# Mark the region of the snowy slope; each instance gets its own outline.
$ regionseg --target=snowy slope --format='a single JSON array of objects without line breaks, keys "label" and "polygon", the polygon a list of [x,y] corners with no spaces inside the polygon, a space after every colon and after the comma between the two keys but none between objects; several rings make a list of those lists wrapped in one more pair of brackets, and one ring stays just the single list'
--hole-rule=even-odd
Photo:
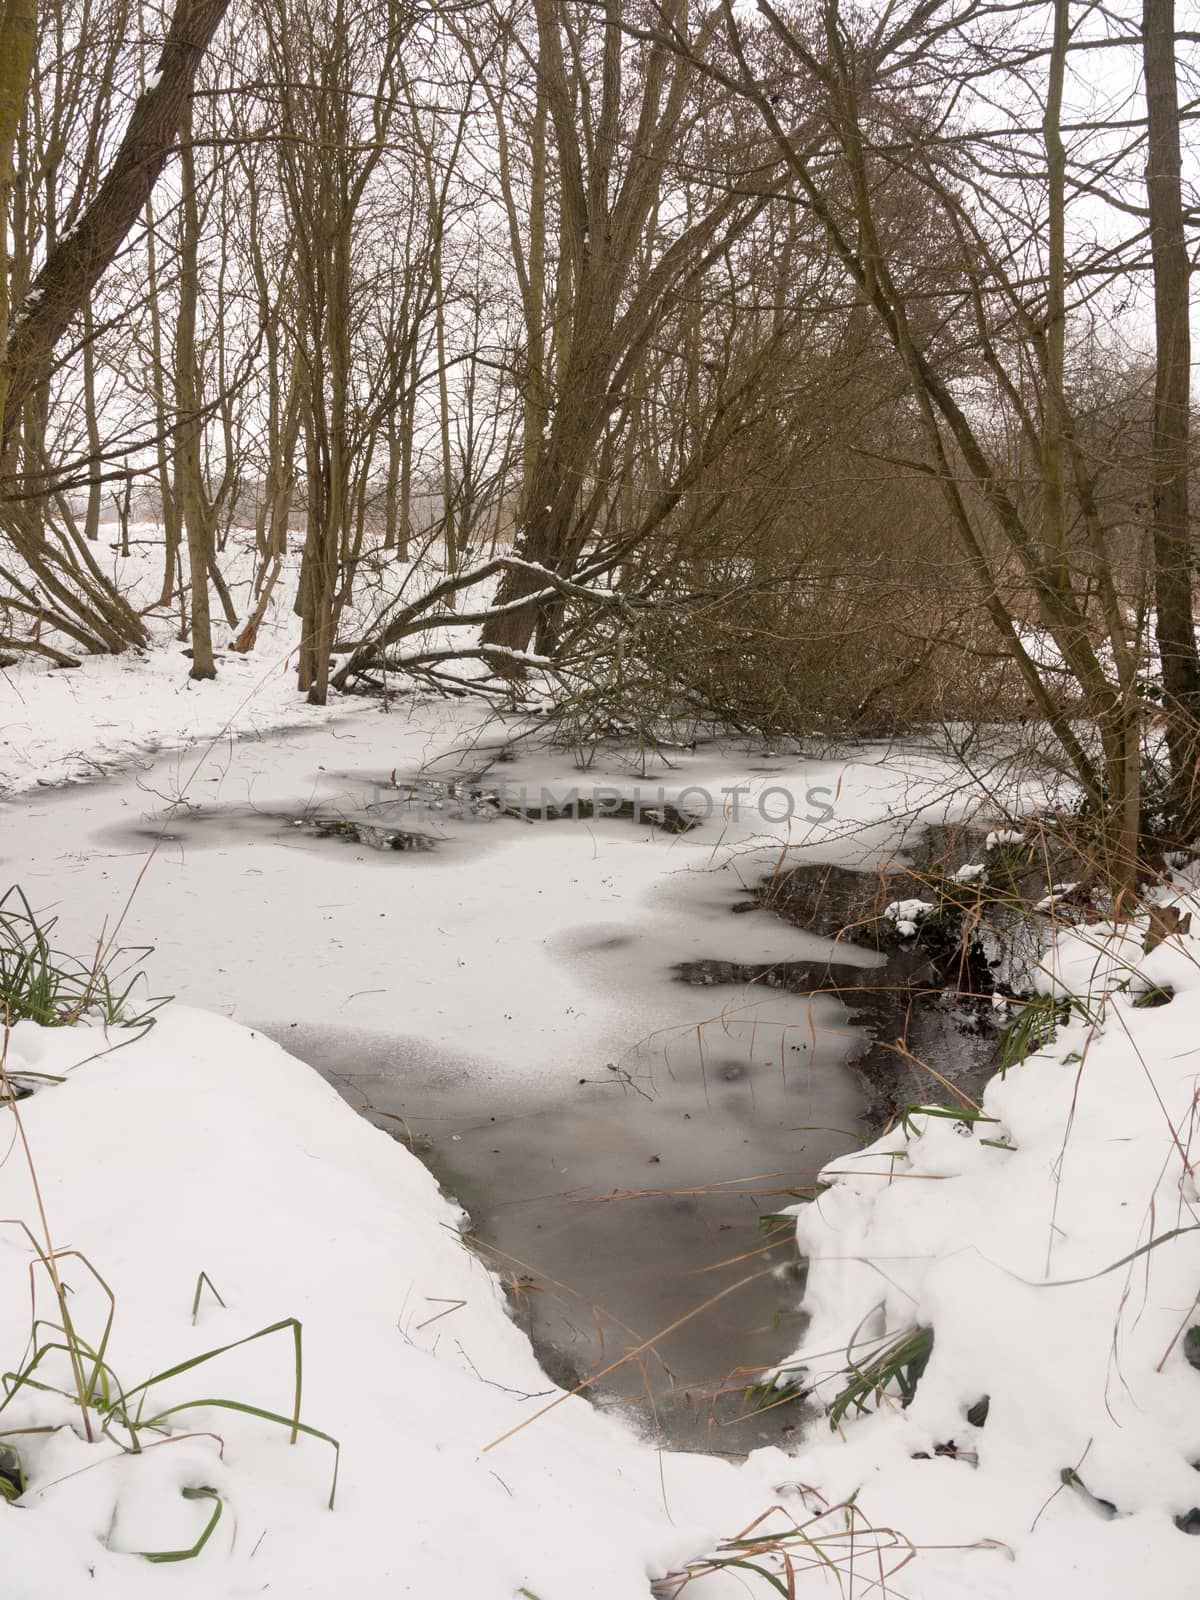
[{"label": "snowy slope", "polygon": [[[456,1213],[415,1158],[351,1112],[317,1076],[260,1036],[220,1019],[172,1006],[145,1039],[84,1066],[21,1106],[54,1244],[83,1251],[117,1297],[109,1366],[127,1389],[156,1372],[290,1316],[303,1323],[303,1420],[341,1440],[336,1509],[328,1511],[332,1449],[256,1418],[209,1406],[174,1415],[168,1442],[135,1456],[79,1437],[78,1413],[66,1400],[22,1390],[0,1415],[0,1436],[20,1446],[30,1483],[20,1507],[0,1507],[4,1594],[12,1600],[173,1595],[390,1596],[645,1600],[648,1577],[706,1544],[755,1493],[729,1466],[699,1457],[660,1457],[580,1399],[570,1399],[491,1451],[486,1447],[557,1397],[506,1313],[500,1287],[458,1240]],[[294,1377],[289,1333],[228,1354],[153,1391],[160,1406],[222,1397],[286,1413]],[[19,1365],[29,1334],[29,1241],[10,1224],[0,1234],[0,1356],[7,1371]],[[20,1023],[9,1041],[8,1066],[55,1073],[96,1046],[95,1029],[46,1031]],[[0,1214],[37,1224],[38,1206],[20,1150],[10,1147],[0,1174]],[[209,1543],[196,1560],[162,1567],[129,1553],[190,1546],[211,1514],[212,1502],[184,1500],[182,1488],[213,1487],[225,1508]],[[98,1341],[105,1309],[81,1264],[63,1259],[78,1333]],[[201,1270],[226,1302],[223,1309],[206,1289],[194,1329],[191,1300]],[[53,1358],[37,1375],[66,1381],[66,1365]],[[53,1299],[42,1277],[38,1310],[53,1317]],[[48,1424],[58,1431],[21,1436],[12,1430]]]},{"label": "snowy slope", "polygon": [[[19,1436],[32,1481],[20,1507],[0,1509],[5,1596],[276,1593],[647,1600],[651,1578],[722,1549],[788,1580],[782,1556],[720,1543],[768,1512],[757,1533],[788,1530],[796,1594],[892,1594],[914,1600],[1108,1600],[1142,1591],[1180,1600],[1200,1587],[1200,1545],[1175,1525],[1200,1504],[1200,1375],[1185,1357],[1200,1288],[1195,1159],[1200,942],[1186,934],[1141,957],[1139,931],[1066,934],[1048,961],[1044,989],[1082,1002],[1045,1048],[989,1087],[978,1123],[925,1116],[826,1171],[830,1187],[798,1220],[813,1320],[793,1361],[826,1404],[888,1339],[932,1327],[933,1352],[907,1409],[894,1394],[834,1432],[819,1418],[792,1452],[760,1451],[742,1466],[654,1453],[576,1399],[485,1451],[554,1396],[490,1278],[459,1243],[454,1212],[407,1153],[361,1122],[306,1068],[234,1024],[172,1006],[148,1039],[85,1067],[23,1107],[54,1242],[82,1249],[118,1296],[110,1364],[125,1385],[294,1314],[305,1325],[304,1420],[343,1442],[336,1510],[327,1512],[330,1447],[226,1409],[181,1413],[171,1426],[190,1435],[135,1458],[76,1437],[66,1402],[23,1391],[2,1414],[5,1427],[55,1425],[56,1433]],[[141,888],[124,936],[158,942],[155,984],[248,1015],[327,1018],[352,1002],[360,1025],[396,1024],[469,1060],[479,1036],[506,1073],[561,1086],[663,1020],[666,963],[687,953],[759,959],[806,954],[796,931],[726,914],[727,903],[780,857],[870,861],[915,814],[960,815],[974,797],[952,772],[901,750],[846,762],[734,764],[726,754],[683,753],[663,777],[671,788],[829,784],[838,810],[827,829],[717,814],[675,841],[611,821],[540,835],[518,821],[448,837],[443,853],[381,865],[351,850],[281,850],[189,829],[187,812]],[[7,774],[17,787],[62,773],[74,747],[86,765],[219,726],[229,708],[192,691],[171,659],[159,667],[98,661],[74,675],[12,674],[27,743],[10,746]],[[177,787],[157,768],[139,782],[8,804],[8,867],[62,914],[77,949],[122,905],[145,855],[135,836]],[[228,792],[265,813],[310,794],[325,799],[464,742],[457,713],[409,701],[401,717],[367,717],[290,742],[228,747],[196,776],[206,805]],[[293,1378],[287,1339],[281,1333],[163,1386],[173,1403],[218,1396],[285,1411]],[[0,1360],[16,1369],[29,1336],[28,1240],[11,1224],[0,1235]],[[10,1063],[53,1072],[94,1049],[81,1030],[41,1033],[22,1024],[10,1042]],[[199,1484],[217,1491],[226,1509],[200,1558],[163,1568],[129,1554],[191,1543],[214,1503],[180,1495]],[[0,1167],[0,1215],[37,1222],[36,1199],[16,1140]],[[689,1600],[779,1593],[743,1564],[688,1583]],[[572,784],[569,761],[538,751],[505,768],[514,782]],[[98,1337],[104,1309],[83,1268],[69,1266],[74,1309],[84,1337]],[[295,705],[290,687],[248,702],[272,726]],[[99,728],[107,673],[120,707],[115,731]],[[204,1293],[194,1331],[190,1302],[202,1269],[228,1305]],[[386,943],[370,931],[396,907],[402,914]],[[588,777],[627,789],[630,776],[600,767]],[[1153,984],[1170,1003],[1133,1004]]]},{"label": "snowy slope", "polygon": [[[828,1406],[851,1379],[848,1352],[860,1370],[912,1329],[933,1329],[933,1352],[906,1409],[895,1385],[861,1417],[851,1405],[837,1431],[817,1424],[786,1468],[832,1504],[852,1499],[867,1526],[899,1530],[915,1554],[896,1544],[883,1564],[898,1569],[895,1592],[925,1600],[1122,1597],[1144,1592],[1169,1600],[1195,1595],[1200,1584],[1200,1546],[1175,1520],[1200,1528],[1200,1376],[1185,1355],[1187,1330],[1200,1323],[1200,1205],[1195,1181],[1200,1103],[1200,940],[1175,937],[1144,958],[1131,936],[1100,927],[1065,934],[1047,962],[1046,986],[1085,997],[1046,1047],[990,1083],[983,1101],[984,1121],[921,1116],[822,1174],[832,1187],[799,1213],[798,1245],[811,1262],[806,1304],[813,1320],[784,1375],[803,1378]],[[836,1592],[832,1574],[806,1561],[800,1594]],[[1146,1008],[1136,1002],[1152,988],[1175,992],[1169,1003]],[[692,1592],[729,1594],[723,1577]],[[986,1420],[973,1410],[987,1396]]]}]

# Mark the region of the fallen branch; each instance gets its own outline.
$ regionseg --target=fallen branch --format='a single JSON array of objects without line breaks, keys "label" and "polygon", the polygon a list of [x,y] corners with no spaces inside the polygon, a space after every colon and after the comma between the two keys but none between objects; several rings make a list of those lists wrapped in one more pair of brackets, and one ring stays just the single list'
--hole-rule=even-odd
[{"label": "fallen branch", "polygon": [[81,665],[80,659],[35,639],[0,635],[0,649],[36,654],[50,660],[57,666],[63,668],[75,668]]},{"label": "fallen branch", "polygon": [[[350,678],[384,659],[385,651],[413,633],[441,627],[474,626],[518,608],[562,597],[585,600],[619,609],[638,603],[611,590],[592,588],[589,583],[594,569],[586,568],[574,579],[563,578],[543,566],[512,556],[497,556],[470,571],[448,577],[411,602],[373,639],[364,639],[351,646],[351,656],[331,679],[334,689],[344,689]],[[472,587],[505,570],[518,570],[545,578],[545,587],[536,594],[513,602],[468,613],[444,611],[431,618],[425,613],[445,596]],[[525,664],[547,665],[547,661],[489,644],[486,650]],[[477,648],[439,658],[450,659],[460,654],[478,654]],[[425,651],[416,660],[431,659]]]}]

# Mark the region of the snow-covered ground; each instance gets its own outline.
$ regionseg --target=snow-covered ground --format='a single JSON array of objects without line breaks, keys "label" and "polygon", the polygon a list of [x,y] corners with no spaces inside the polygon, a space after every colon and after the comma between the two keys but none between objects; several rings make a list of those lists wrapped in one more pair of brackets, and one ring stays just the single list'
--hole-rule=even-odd
[{"label": "snow-covered ground", "polygon": [[[957,1597],[1190,1595],[1200,1579],[1200,1548],[1175,1519],[1200,1532],[1200,1349],[1186,1332],[1200,1322],[1200,1225],[1196,1179],[1200,1076],[1194,1045],[1200,1026],[1200,939],[1175,937],[1143,957],[1137,939],[1101,926],[1064,934],[1046,961],[1043,988],[1080,999],[1051,1042],[988,1086],[979,1120],[924,1115],[824,1173],[831,1187],[799,1216],[799,1245],[811,1262],[806,1302],[814,1321],[785,1371],[810,1383],[828,1405],[862,1369],[915,1329],[933,1329],[933,1348],[910,1405],[871,1397],[865,1417],[852,1404],[842,1430],[815,1429],[792,1464],[795,1474],[834,1502],[852,1497],[868,1523],[899,1530],[920,1552],[898,1577],[895,1592],[935,1600]],[[1174,998],[1147,1008],[1143,997],[1155,989]]]},{"label": "snow-covered ground", "polygon": [[[670,981],[670,964],[693,955],[751,962],[819,958],[829,947],[761,914],[727,913],[782,856],[868,865],[895,846],[913,816],[960,816],[982,800],[976,785],[927,753],[877,750],[823,763],[747,749],[681,751],[641,772],[610,751],[584,775],[560,752],[524,747],[497,768],[509,789],[656,789],[725,798],[684,836],[615,817],[546,824],[423,814],[434,849],[388,853],[292,828],[304,813],[397,820],[395,776],[472,774],[509,734],[475,709],[401,696],[386,717],[374,705],[338,706],[324,726],[278,731],[312,719],[286,680],[237,712],[240,737],[152,756],[223,727],[267,657],[189,689],[175,657],[51,674],[33,664],[5,676],[8,786],[16,792],[99,759],[130,770],[88,787],[16,795],[4,804],[5,874],[61,919],[57,942],[86,956],[102,931],[152,945],[150,989],[180,995],[145,1039],[80,1066],[21,1105],[41,1201],[15,1128],[0,1173],[0,1213],[83,1253],[117,1301],[106,1366],[124,1387],[294,1315],[304,1326],[303,1422],[341,1441],[338,1501],[327,1511],[332,1447],[214,1400],[288,1412],[295,1366],[287,1329],[155,1385],[142,1415],[206,1400],[169,1418],[170,1440],[130,1456],[113,1436],[88,1444],[69,1401],[23,1387],[0,1415],[0,1439],[20,1448],[30,1484],[19,1506],[0,1506],[5,1592],[26,1600],[78,1595],[407,1593],[489,1600],[645,1600],[652,1580],[710,1554],[743,1561],[688,1583],[697,1600],[787,1592],[786,1549],[796,1592],[1000,1599],[1195,1594],[1200,1548],[1178,1526],[1200,1497],[1200,1375],[1187,1361],[1200,1281],[1193,1167],[1200,944],[1185,933],[1142,958],[1137,937],[1064,936],[1044,985],[1085,996],[1051,1043],[988,1088],[981,1122],[924,1116],[827,1169],[829,1188],[798,1216],[812,1322],[788,1366],[829,1402],[897,1336],[932,1327],[933,1349],[907,1408],[892,1396],[739,1465],[654,1451],[613,1418],[556,1395],[506,1311],[496,1282],[458,1241],[454,1212],[416,1161],[248,1024],[386,1035],[432,1069],[460,1063],[493,1093],[560,1095],[611,1059],[644,1079],[702,1064],[704,1025],[769,1063],[783,1040],[841,1030],[801,997],[726,991],[720,1002]],[[0,1233],[0,1364],[13,1372],[28,1358],[30,1239],[11,1224]],[[96,1052],[95,1030],[19,1026],[8,1041],[8,1067],[57,1074]],[[77,1334],[95,1347],[106,1308],[86,1265],[63,1258]],[[183,1489],[215,1492],[223,1511],[200,1556],[164,1567],[135,1554],[190,1546],[219,1503]],[[750,1526],[778,1546],[721,1545]],[[194,1329],[191,1300],[202,1271],[226,1304],[204,1289]],[[38,1315],[56,1317],[41,1268]],[[1170,1003],[1134,1005],[1149,984]],[[66,1376],[54,1355],[34,1376]]]},{"label": "snow-covered ground", "polygon": [[87,781],[129,761],[133,755],[180,747],[228,732],[244,736],[274,729],[312,725],[355,714],[354,706],[311,707],[296,693],[294,668],[287,651],[228,656],[214,682],[191,682],[187,662],[178,647],[139,655],[87,658],[78,669],[58,670],[37,659],[0,673],[0,791],[12,793],[69,782]]},{"label": "snow-covered ground", "polygon": [[[225,648],[232,633],[216,611],[213,642],[220,656],[217,680],[193,683],[177,614],[156,612],[145,619],[156,646],[146,652],[128,651],[119,656],[84,656],[77,668],[60,669],[33,655],[0,672],[0,794],[94,778],[138,754],[179,747],[229,731],[240,734],[325,722],[347,708],[310,708],[295,691],[295,621],[289,609],[295,574],[276,586],[253,653],[241,654]],[[157,598],[161,582],[160,530],[139,524],[130,528],[134,543],[127,558],[113,547],[114,526],[102,526],[99,548],[112,578],[140,611]],[[239,548],[240,532],[224,558],[232,595],[245,614],[252,606],[252,550]]]},{"label": "snow-covered ground", "polygon": [[[221,1018],[171,1006],[147,1038],[85,1066],[20,1107],[41,1193],[35,1193],[22,1150],[11,1146],[0,1174],[0,1213],[29,1220],[40,1242],[43,1211],[61,1260],[77,1336],[98,1349],[108,1308],[89,1268],[111,1286],[116,1306],[105,1362],[112,1399],[161,1372],[291,1317],[303,1325],[302,1421],[340,1443],[336,1502],[328,1509],[335,1456],[330,1444],[252,1415],[202,1401],[229,1401],[289,1415],[296,1381],[290,1328],[154,1386],[145,1397],[144,1420],[177,1406],[162,1432],[148,1427],[134,1456],[118,1415],[93,1408],[94,1443],[83,1439],[78,1408],[62,1395],[22,1388],[0,1414],[0,1438],[20,1451],[29,1486],[18,1507],[0,1506],[3,1591],[14,1600],[247,1595],[507,1597],[522,1594],[644,1600],[648,1579],[701,1548],[755,1506],[756,1488],[723,1463],[697,1456],[660,1456],[578,1398],[539,1414],[556,1396],[506,1312],[498,1284],[457,1241],[455,1212],[417,1161],[350,1111],[324,1083],[271,1042]],[[11,1223],[0,1230],[0,1349],[6,1372],[21,1367],[30,1335],[30,1240]],[[93,1029],[43,1030],[21,1023],[8,1039],[8,1068],[60,1073],[97,1047]],[[190,1548],[213,1513],[215,1501],[182,1497],[198,1487],[216,1491],[222,1516],[200,1558],[173,1566],[150,1564],[134,1553]],[[36,1269],[40,1342],[58,1317],[46,1273]],[[51,1355],[33,1377],[70,1387],[65,1361]],[[193,1327],[192,1300],[200,1272],[208,1279]]]},{"label": "snow-covered ground", "polygon": [[[939,815],[964,803],[957,776],[932,759],[903,766],[884,750],[853,761],[808,762],[737,752],[679,752],[638,778],[615,756],[580,773],[565,753],[539,750],[495,767],[512,797],[602,789],[715,795],[713,815],[683,836],[614,816],[539,824],[515,818],[464,820],[400,808],[392,778],[421,769],[448,777],[481,764],[505,735],[477,706],[409,699],[322,730],[221,741],[208,753],[165,756],[108,782],[44,792],[5,808],[20,828],[8,830],[7,869],[38,905],[61,916],[60,941],[76,951],[93,948],[102,926],[119,927],[121,943],[152,946],[155,990],[253,1022],[386,1033],[475,1064],[475,1071],[558,1089],[665,1029],[688,1035],[715,1007],[672,981],[671,964],[696,956],[751,963],[821,958],[831,947],[767,914],[727,914],[776,865],[791,836],[816,859],[874,859],[924,807]],[[436,843],[430,851],[381,852],[344,840],[315,838],[294,823],[305,814],[373,819],[424,829]],[[757,992],[734,1006],[750,1025],[756,1014],[809,1033],[807,1001]],[[835,815],[808,823],[807,791],[831,795]],[[721,790],[743,785],[738,820],[721,812]],[[796,796],[796,819],[764,821],[757,799],[773,788],[763,810],[775,817]]]}]

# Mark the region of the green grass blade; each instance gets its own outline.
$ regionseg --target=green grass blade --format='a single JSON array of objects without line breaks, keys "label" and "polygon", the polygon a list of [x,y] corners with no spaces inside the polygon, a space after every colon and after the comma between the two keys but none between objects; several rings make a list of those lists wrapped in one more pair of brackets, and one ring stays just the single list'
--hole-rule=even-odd
[{"label": "green grass blade", "polygon": [[331,1511],[334,1507],[340,1462],[340,1442],[332,1436],[316,1428],[287,1416],[245,1403],[221,1398],[203,1398],[170,1407],[143,1423],[144,1427],[157,1427],[167,1418],[185,1411],[210,1407],[225,1409],[275,1423],[291,1430],[293,1443],[297,1432],[330,1444],[333,1449],[335,1459],[328,1507]]},{"label": "green grass blade", "polygon": [[171,1378],[182,1374],[242,1346],[290,1328],[293,1332],[295,1359],[295,1387],[292,1426],[294,1444],[296,1431],[300,1429],[300,1416],[302,1385],[302,1364],[301,1325],[297,1318],[287,1318],[254,1333],[203,1353],[156,1374],[126,1392],[126,1400],[139,1396],[145,1397],[151,1388]]},{"label": "green grass blade", "polygon": [[221,1517],[223,1504],[215,1489],[208,1486],[182,1489],[183,1498],[191,1500],[206,1499],[214,1502],[214,1510],[195,1544],[187,1549],[155,1552],[142,1551],[137,1553],[149,1561],[156,1563],[173,1563],[192,1559],[200,1554]]},{"label": "green grass blade", "polygon": [[192,1325],[195,1326],[197,1318],[202,1287],[206,1284],[214,1297],[223,1309],[227,1309],[226,1304],[210,1278],[205,1271],[201,1270],[198,1276],[192,1304]]}]

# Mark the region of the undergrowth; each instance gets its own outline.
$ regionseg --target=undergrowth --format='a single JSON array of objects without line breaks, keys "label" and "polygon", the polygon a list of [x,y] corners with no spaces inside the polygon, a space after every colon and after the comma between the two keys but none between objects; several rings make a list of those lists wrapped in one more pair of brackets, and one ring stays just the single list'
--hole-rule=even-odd
[{"label": "undergrowth", "polygon": [[915,1327],[876,1343],[878,1347],[870,1358],[860,1363],[855,1359],[854,1350],[859,1330],[855,1330],[846,1352],[848,1380],[828,1408],[829,1427],[836,1429],[853,1407],[856,1414],[861,1414],[878,1405],[893,1387],[898,1390],[902,1405],[907,1406],[912,1399],[932,1353],[934,1340],[933,1329],[926,1327]]},{"label": "undergrowth", "polygon": [[[303,1435],[330,1444],[335,1456],[327,1505],[333,1509],[341,1445],[333,1436],[300,1420],[303,1379],[302,1326],[296,1318],[287,1318],[155,1372],[129,1388],[121,1384],[108,1355],[116,1308],[114,1292],[85,1255],[73,1249],[47,1254],[27,1227],[21,1226],[35,1253],[31,1277],[42,1267],[51,1280],[58,1308],[58,1320],[34,1316],[25,1356],[19,1366],[0,1375],[0,1495],[15,1502],[26,1489],[26,1472],[18,1439],[53,1433],[66,1423],[8,1428],[3,1415],[28,1390],[63,1398],[78,1415],[76,1430],[89,1444],[105,1438],[126,1454],[139,1455],[149,1446],[192,1434],[175,1435],[172,1422],[183,1413],[210,1408],[238,1413],[287,1429],[292,1445]],[[267,1337],[290,1334],[292,1347],[292,1406],[286,1414],[223,1396],[204,1395],[164,1404],[154,1398],[162,1386],[232,1351]],[[108,1307],[97,1339],[82,1336],[68,1307],[69,1288],[60,1277],[60,1263],[70,1259],[90,1276]],[[191,1559],[201,1552],[220,1518],[224,1501],[210,1484],[192,1484],[181,1489],[184,1498],[211,1501],[213,1508],[195,1544],[183,1549],[133,1552],[158,1563]],[[206,1273],[200,1273],[193,1302],[193,1318],[204,1283],[220,1299]]]},{"label": "undergrowth", "polygon": [[[69,1427],[89,1446],[106,1440],[124,1455],[140,1455],[148,1448],[196,1436],[175,1426],[183,1413],[212,1409],[237,1413],[286,1430],[293,1445],[301,1435],[327,1443],[335,1453],[328,1504],[333,1509],[341,1445],[332,1435],[302,1421],[302,1327],[292,1316],[156,1371],[127,1388],[108,1359],[117,1301],[111,1287],[83,1252],[54,1248],[34,1157],[13,1079],[43,1075],[8,1070],[8,1030],[20,1021],[56,1028],[87,1020],[128,1031],[131,1043],[152,1026],[165,998],[134,1001],[147,949],[114,949],[105,944],[91,965],[61,952],[49,940],[57,918],[36,915],[22,889],[13,887],[0,898],[0,1112],[14,1119],[12,1146],[20,1150],[29,1174],[37,1215],[36,1226],[19,1219],[4,1222],[19,1231],[30,1248],[31,1323],[22,1356],[14,1366],[0,1372],[0,1505],[20,1503],[31,1482],[25,1455],[33,1438]],[[178,1401],[163,1394],[164,1386],[241,1347],[274,1336],[292,1336],[292,1402],[286,1414],[222,1395],[202,1394]],[[182,1497],[211,1506],[195,1541],[187,1547],[129,1552],[156,1563],[182,1562],[199,1556],[220,1521],[225,1502],[211,1483],[183,1485]],[[66,1262],[89,1279],[106,1307],[98,1331],[89,1337],[81,1331],[75,1309],[81,1301],[61,1272]],[[39,1395],[67,1401],[69,1419],[27,1425],[19,1403]],[[206,1272],[198,1274],[191,1309],[194,1324],[204,1287],[223,1308],[225,1303]],[[54,1309],[48,1317],[38,1314],[39,1287],[49,1283]],[[29,1415],[46,1414],[36,1405]]]},{"label": "undergrowth", "polygon": [[46,1027],[68,1026],[85,1019],[142,1033],[153,1024],[155,1014],[166,1002],[167,996],[135,1002],[133,993],[144,979],[143,962],[151,952],[149,947],[117,948],[98,955],[90,964],[57,949],[49,939],[59,919],[36,914],[22,888],[13,885],[0,898],[0,1013],[8,1026],[27,1020]]}]

